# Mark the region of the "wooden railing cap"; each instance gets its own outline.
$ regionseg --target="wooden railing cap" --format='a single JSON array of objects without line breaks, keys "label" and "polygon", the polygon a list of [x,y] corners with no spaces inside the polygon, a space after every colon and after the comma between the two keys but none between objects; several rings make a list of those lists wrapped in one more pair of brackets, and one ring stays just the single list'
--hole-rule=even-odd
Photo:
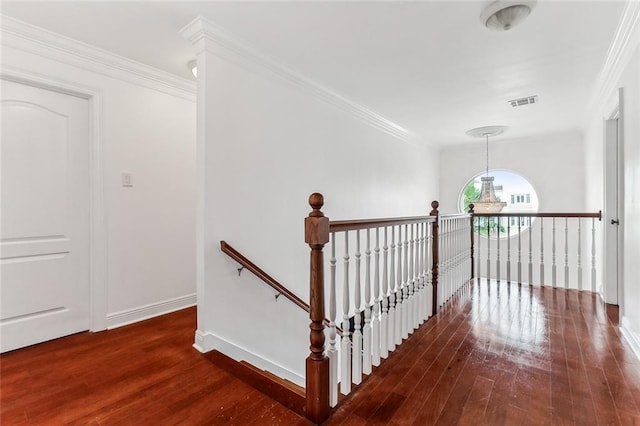
[{"label": "wooden railing cap", "polygon": [[309,217],[324,217],[323,211],[319,210],[323,207],[324,203],[324,196],[320,193],[312,193],[309,197],[308,201],[313,210],[309,215]]}]

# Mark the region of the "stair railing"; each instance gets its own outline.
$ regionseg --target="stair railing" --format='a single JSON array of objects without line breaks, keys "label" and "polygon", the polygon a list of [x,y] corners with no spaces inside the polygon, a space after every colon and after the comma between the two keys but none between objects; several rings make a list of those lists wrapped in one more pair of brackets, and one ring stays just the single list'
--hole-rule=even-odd
[{"label": "stair railing", "polygon": [[[466,240],[469,240],[469,215],[438,218],[437,201],[432,202],[432,210],[428,216],[340,221],[331,221],[321,212],[324,202],[322,194],[314,193],[308,198],[312,211],[305,220],[305,241],[311,247],[310,262],[310,352],[306,366],[307,405],[306,416],[313,422],[320,423],[327,418],[332,407],[337,406],[339,394],[350,394],[353,385],[357,385],[417,328],[436,312],[438,295],[438,280],[439,252],[453,253],[453,237],[463,235],[463,220],[466,225]],[[325,352],[325,332],[322,320],[325,315],[325,272],[328,272],[329,344]],[[448,279],[452,281],[461,266],[447,262]],[[323,248],[330,243],[330,258],[327,266],[324,262]],[[444,239],[438,240],[438,226],[443,226],[448,232]],[[469,249],[460,256],[460,263],[469,262]],[[336,334],[338,319],[342,320],[342,337]]]}]

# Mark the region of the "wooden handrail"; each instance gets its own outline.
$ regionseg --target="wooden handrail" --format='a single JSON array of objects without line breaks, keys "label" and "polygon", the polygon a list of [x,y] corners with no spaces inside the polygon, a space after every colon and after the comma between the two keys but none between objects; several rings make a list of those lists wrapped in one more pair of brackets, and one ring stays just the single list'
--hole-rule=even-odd
[{"label": "wooden handrail", "polygon": [[[220,241],[221,251],[239,263],[245,268],[288,299],[308,313],[310,309],[309,305],[288,289],[260,268],[231,246],[225,241]],[[342,329],[336,327],[338,334],[342,335]],[[325,318],[324,323],[329,326],[329,320]]]},{"label": "wooden handrail", "polygon": [[596,218],[601,221],[602,217],[602,212],[601,211],[594,213],[527,213],[471,213],[475,217],[538,217],[545,218],[549,217],[570,218]]},{"label": "wooden handrail", "polygon": [[430,216],[416,216],[412,217],[388,218],[365,219],[351,220],[329,221],[329,232],[338,232],[351,230],[366,229],[388,226],[395,226],[409,224],[428,222],[434,221],[436,217]]}]

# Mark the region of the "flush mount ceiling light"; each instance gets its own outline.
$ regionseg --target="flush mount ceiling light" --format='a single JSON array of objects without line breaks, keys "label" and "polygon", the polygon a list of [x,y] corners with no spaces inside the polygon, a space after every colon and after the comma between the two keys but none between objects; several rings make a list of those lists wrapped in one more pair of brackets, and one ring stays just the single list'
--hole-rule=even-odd
[{"label": "flush mount ceiling light", "polygon": [[480,16],[481,22],[488,28],[499,31],[507,31],[527,18],[533,9],[537,1],[535,0],[498,0],[492,2],[485,7]]}]

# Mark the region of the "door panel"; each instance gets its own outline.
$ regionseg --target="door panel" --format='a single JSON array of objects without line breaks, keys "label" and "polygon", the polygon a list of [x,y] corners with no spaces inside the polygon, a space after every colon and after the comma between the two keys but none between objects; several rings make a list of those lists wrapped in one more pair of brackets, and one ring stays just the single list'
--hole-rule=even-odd
[{"label": "door panel", "polygon": [[619,278],[618,274],[619,240],[619,215],[618,208],[619,202],[618,171],[618,119],[605,120],[604,183],[604,213],[605,217],[604,228],[603,273],[604,277],[603,290],[603,297],[606,303],[618,305],[618,284]]},{"label": "door panel", "polygon": [[84,99],[22,84],[2,80],[1,186],[2,192],[0,240],[1,287],[0,316],[1,337],[0,344],[2,352],[89,329],[89,274],[88,243],[89,239],[88,102]]}]

